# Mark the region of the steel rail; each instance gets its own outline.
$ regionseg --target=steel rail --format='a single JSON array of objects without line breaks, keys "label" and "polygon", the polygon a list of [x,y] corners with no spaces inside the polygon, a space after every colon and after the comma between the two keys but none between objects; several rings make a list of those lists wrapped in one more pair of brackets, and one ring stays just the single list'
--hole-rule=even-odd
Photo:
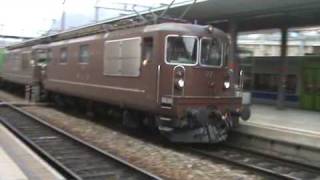
[{"label": "steel rail", "polygon": [[[229,146],[244,150],[253,152],[280,159],[298,163],[304,166],[308,166],[318,168],[320,168],[320,148],[315,144],[317,141],[316,136],[310,136],[306,134],[306,136],[301,136],[300,134],[290,133],[280,133],[271,129],[254,129],[259,133],[255,134],[250,134],[250,132],[246,133],[246,131],[233,131],[230,135],[227,142],[225,144]],[[281,136],[286,135],[286,137],[290,137],[290,142],[283,139],[279,139],[278,137],[283,137]],[[293,140],[297,138],[299,140]],[[273,135],[270,137],[271,133]]]},{"label": "steel rail", "polygon": [[56,127],[55,127],[41,119],[12,105],[4,103],[0,103],[0,122],[24,142],[33,150],[48,162],[68,179],[137,179],[161,179],[161,178],[130,163],[118,157],[100,149]]},{"label": "steel rail", "polygon": [[292,162],[285,160],[268,156],[250,151],[245,150],[227,146],[222,144],[218,147],[212,148],[197,147],[193,147],[187,148],[187,150],[206,157],[219,160],[238,166],[243,167],[246,169],[250,169],[257,172],[276,178],[281,179],[299,180],[312,179],[320,179],[320,169],[313,167],[307,167],[303,165],[296,162]]}]

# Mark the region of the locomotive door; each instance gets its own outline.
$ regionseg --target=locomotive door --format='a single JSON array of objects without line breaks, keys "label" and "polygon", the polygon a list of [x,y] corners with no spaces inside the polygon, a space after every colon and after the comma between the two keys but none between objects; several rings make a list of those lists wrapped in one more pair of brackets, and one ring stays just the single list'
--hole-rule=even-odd
[{"label": "locomotive door", "polygon": [[41,68],[45,63],[46,59],[46,51],[42,49],[35,49],[32,54],[33,68],[34,68],[33,71],[33,75],[34,79],[38,80],[42,79]]},{"label": "locomotive door", "polygon": [[156,46],[155,42],[154,41],[153,36],[147,36],[142,38],[142,51],[141,62],[141,66],[140,71],[141,69],[141,75],[142,79],[141,80],[141,84],[146,92],[145,97],[148,102],[147,104],[151,105],[158,100],[157,99],[157,95],[156,97],[158,85],[157,80],[156,82],[158,72],[157,68],[159,68],[158,66],[158,62],[156,61],[155,50],[154,46]]},{"label": "locomotive door", "polygon": [[184,96],[185,94],[185,84],[186,78],[185,80],[186,73],[186,69],[184,66],[180,65],[172,65],[166,64],[164,63],[161,67],[159,66],[157,70],[158,72],[158,81],[157,79],[158,85],[158,104],[162,107],[169,107],[173,104],[173,100],[172,97],[177,96]]},{"label": "locomotive door", "polygon": [[[173,66],[171,65],[169,65],[164,62],[160,62],[157,68],[157,96],[156,94],[157,100],[157,104],[163,107],[171,106],[172,102],[171,96],[173,95],[172,92],[172,86],[173,80],[172,76],[173,72]],[[161,60],[159,61],[163,61],[165,60]]]}]

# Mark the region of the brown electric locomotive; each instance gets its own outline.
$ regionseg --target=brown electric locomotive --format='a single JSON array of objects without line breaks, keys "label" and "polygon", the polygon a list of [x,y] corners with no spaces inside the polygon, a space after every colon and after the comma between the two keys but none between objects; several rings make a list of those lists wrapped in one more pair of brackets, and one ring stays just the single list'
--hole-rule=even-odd
[{"label": "brown electric locomotive", "polygon": [[[111,31],[100,32],[88,35],[59,39],[60,34],[28,47],[11,47],[9,51],[9,57],[14,56],[18,50],[23,56],[24,52],[34,48],[34,56],[27,56],[34,59],[29,61],[34,70],[32,73],[33,81],[28,81],[26,84],[40,86],[42,90],[52,95],[57,94],[76,97],[94,102],[101,102],[119,107],[123,110],[123,123],[135,122],[136,112],[140,113],[139,117],[142,123],[155,125],[161,133],[174,142],[205,143],[215,143],[223,141],[227,138],[228,131],[238,123],[239,116],[247,120],[248,115],[242,106],[240,97],[236,96],[234,85],[231,78],[233,72],[226,67],[229,41],[226,34],[221,31],[210,26],[204,26],[191,24],[171,22],[127,28]],[[37,58],[44,48],[47,53],[47,64],[45,65]],[[14,60],[9,59],[5,64],[5,68],[13,65]],[[13,79],[2,77],[9,81]]]}]

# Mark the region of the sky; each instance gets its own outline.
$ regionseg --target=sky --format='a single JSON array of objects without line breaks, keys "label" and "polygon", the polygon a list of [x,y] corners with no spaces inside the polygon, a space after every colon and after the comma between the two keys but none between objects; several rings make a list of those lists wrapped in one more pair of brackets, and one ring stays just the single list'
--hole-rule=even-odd
[{"label": "sky", "polygon": [[[106,7],[119,8],[124,7],[120,3],[133,3],[148,6],[158,6],[162,3],[170,4],[171,0],[120,0],[66,0],[63,5],[64,0],[0,0],[1,7],[0,14],[0,35],[13,35],[31,37],[36,37],[46,33],[49,29],[60,30],[60,24],[63,11],[65,11],[66,17],[66,27],[74,27],[94,22],[95,13],[94,9],[95,5]],[[99,14],[99,19],[102,20],[116,16],[121,12],[112,10],[100,9]],[[176,0],[176,2],[181,2],[186,0]]]}]

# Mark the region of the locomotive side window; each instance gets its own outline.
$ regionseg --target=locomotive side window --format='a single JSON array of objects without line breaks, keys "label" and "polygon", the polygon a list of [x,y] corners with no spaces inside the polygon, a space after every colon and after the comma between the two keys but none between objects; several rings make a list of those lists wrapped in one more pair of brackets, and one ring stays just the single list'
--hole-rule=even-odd
[{"label": "locomotive side window", "polygon": [[52,50],[50,49],[48,49],[47,54],[47,63],[50,63],[53,57]]},{"label": "locomotive side window", "polygon": [[63,48],[61,48],[60,51],[60,61],[58,62],[63,63],[67,63],[67,48],[65,47]]},{"label": "locomotive side window", "polygon": [[12,56],[13,60],[13,64],[12,69],[14,71],[20,71],[22,67],[22,65],[21,56],[20,56],[17,54],[13,54],[13,58]]},{"label": "locomotive side window", "polygon": [[168,63],[177,64],[196,64],[197,60],[197,52],[198,40],[196,37],[182,36],[169,36],[168,38],[167,36],[166,49],[166,60]]},{"label": "locomotive side window", "polygon": [[104,69],[104,74],[106,75],[125,76],[129,76],[134,77],[139,76],[140,72],[141,56],[141,40],[140,36],[135,38],[125,39],[107,41],[105,42]]},{"label": "locomotive side window", "polygon": [[122,48],[121,52],[122,64],[122,75],[125,76],[132,76],[134,77],[139,76],[140,72],[141,56],[141,38],[134,38],[132,39],[128,39],[122,40],[121,48]]},{"label": "locomotive side window", "polygon": [[145,65],[150,61],[152,60],[153,48],[153,38],[151,37],[147,37],[143,39],[143,56],[142,54],[143,65]]},{"label": "locomotive side window", "polygon": [[79,62],[82,63],[88,63],[90,58],[89,47],[89,45],[85,44],[87,45],[82,45],[80,46],[79,57]]},{"label": "locomotive side window", "polygon": [[34,55],[34,57],[35,55],[34,60],[36,60],[37,63],[47,63],[48,54],[46,50],[42,49],[43,50],[36,50]]},{"label": "locomotive side window", "polygon": [[201,40],[201,54],[200,63],[201,65],[210,66],[221,66],[222,64],[223,55],[222,46],[220,42],[216,39],[210,39],[206,38]]},{"label": "locomotive side window", "polygon": [[105,47],[104,66],[104,74],[107,75],[121,75],[121,58],[120,60],[121,54],[121,42],[119,41],[110,41],[105,43]]}]

